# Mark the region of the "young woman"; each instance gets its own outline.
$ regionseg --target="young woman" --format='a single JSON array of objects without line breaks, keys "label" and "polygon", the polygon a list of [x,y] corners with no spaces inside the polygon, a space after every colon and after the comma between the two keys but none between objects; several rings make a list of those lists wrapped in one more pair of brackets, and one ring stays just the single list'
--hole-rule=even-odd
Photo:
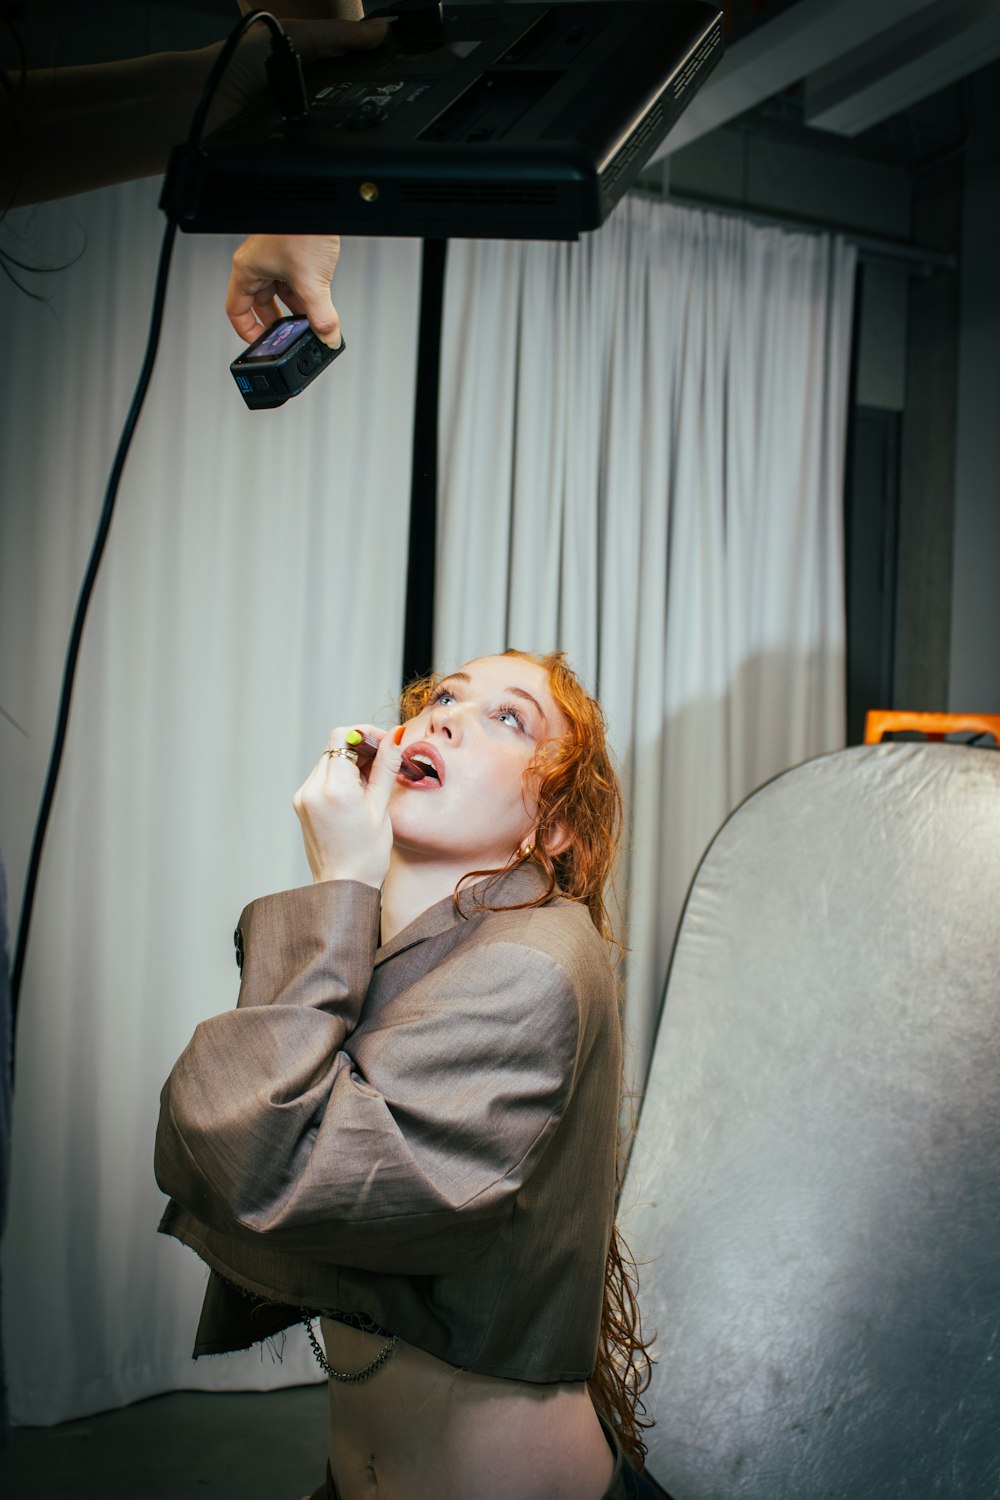
[{"label": "young woman", "polygon": [[[236,939],[243,977],[237,1009],[202,1023],[165,1084],[156,1146],[156,1179],[172,1200],[159,1227],[198,1251],[216,1273],[210,1279],[194,1354],[241,1349],[297,1321],[319,1315],[326,1354],[312,1344],[330,1379],[329,1470],[317,1496],[340,1500],[598,1500],[637,1493],[644,1449],[636,1413],[649,1365],[615,1226],[621,1034],[603,894],[620,828],[620,790],[606,748],[602,713],[558,654],[534,657],[510,651],[409,688],[391,734],[360,725],[334,729],[327,749],[294,800],[315,884],[257,900],[243,912]],[[354,726],[378,740],[377,754],[366,764],[351,747]]]}]

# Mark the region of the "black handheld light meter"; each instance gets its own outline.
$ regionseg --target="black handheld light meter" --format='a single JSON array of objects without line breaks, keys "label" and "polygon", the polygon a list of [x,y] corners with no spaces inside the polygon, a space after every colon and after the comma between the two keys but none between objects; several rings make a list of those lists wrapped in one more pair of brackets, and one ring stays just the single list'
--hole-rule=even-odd
[{"label": "black handheld light meter", "polygon": [[339,347],[332,349],[318,339],[312,331],[306,318],[301,316],[286,316],[276,321],[252,344],[231,363],[230,369],[246,404],[252,410],[274,408],[300,393],[324,369],[343,352],[346,346],[342,337]]}]

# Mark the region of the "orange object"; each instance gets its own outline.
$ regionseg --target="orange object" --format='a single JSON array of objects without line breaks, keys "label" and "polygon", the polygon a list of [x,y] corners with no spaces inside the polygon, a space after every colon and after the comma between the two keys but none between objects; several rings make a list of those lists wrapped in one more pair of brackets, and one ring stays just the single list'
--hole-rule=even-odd
[{"label": "orange object", "polygon": [[930,740],[943,740],[946,734],[965,731],[992,735],[1000,747],[1000,714],[918,712],[914,711],[871,710],[867,712],[864,741],[867,744],[879,743],[887,732],[906,730],[921,732]]}]

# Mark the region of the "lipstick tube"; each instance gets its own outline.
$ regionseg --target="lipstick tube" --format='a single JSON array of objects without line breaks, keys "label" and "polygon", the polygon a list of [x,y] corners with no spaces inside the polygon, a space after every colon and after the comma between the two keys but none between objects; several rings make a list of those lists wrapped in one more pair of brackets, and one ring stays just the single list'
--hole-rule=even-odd
[{"label": "lipstick tube", "polygon": [[[358,765],[367,765],[373,760],[378,748],[378,742],[360,730],[352,729],[346,735],[347,746],[356,754]],[[400,772],[410,780],[421,780],[424,774],[422,770],[404,759],[400,767]]]}]

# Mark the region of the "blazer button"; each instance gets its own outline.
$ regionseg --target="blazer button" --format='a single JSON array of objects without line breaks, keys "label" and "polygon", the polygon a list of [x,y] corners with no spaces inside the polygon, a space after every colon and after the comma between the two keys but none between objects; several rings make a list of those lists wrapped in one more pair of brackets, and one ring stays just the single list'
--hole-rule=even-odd
[{"label": "blazer button", "polygon": [[234,933],[234,941],[236,960],[238,968],[242,975],[244,956],[243,937],[241,929],[238,927]]}]

